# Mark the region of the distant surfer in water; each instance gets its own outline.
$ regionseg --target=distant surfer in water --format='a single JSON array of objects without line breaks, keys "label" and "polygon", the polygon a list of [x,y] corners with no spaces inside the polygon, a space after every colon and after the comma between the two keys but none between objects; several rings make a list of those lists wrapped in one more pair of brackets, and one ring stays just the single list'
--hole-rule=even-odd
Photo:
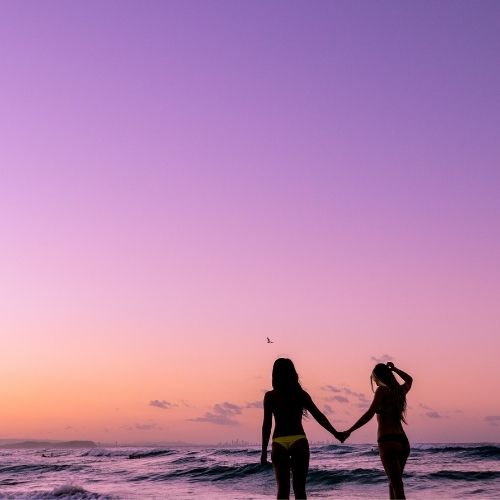
[{"label": "distant surfer in water", "polygon": [[[391,499],[404,499],[405,497],[402,475],[410,450],[409,442],[402,426],[402,422],[406,423],[406,395],[412,385],[413,378],[403,371],[395,367],[391,361],[386,364],[377,364],[372,371],[371,377],[372,391],[374,381],[377,387],[374,393],[374,398],[369,408],[350,429],[341,433],[342,441],[348,438],[350,434],[370,421],[375,414],[377,414],[378,426],[378,444],[380,457],[389,481],[389,493]],[[393,373],[395,373],[405,382],[400,385]]]},{"label": "distant surfer in water", "polygon": [[290,472],[292,473],[293,487],[295,498],[306,499],[305,485],[309,466],[309,444],[302,425],[302,417],[308,412],[315,418],[318,423],[343,442],[344,437],[331,424],[327,418],[316,406],[307,392],[303,390],[299,382],[299,378],[292,361],[285,358],[279,358],[274,363],[272,373],[272,383],[273,389],[264,395],[264,415],[262,429],[262,445],[261,464],[267,464],[267,450],[271,432],[273,415],[275,424],[273,435],[271,456],[278,487],[277,498],[286,500],[290,495]]}]

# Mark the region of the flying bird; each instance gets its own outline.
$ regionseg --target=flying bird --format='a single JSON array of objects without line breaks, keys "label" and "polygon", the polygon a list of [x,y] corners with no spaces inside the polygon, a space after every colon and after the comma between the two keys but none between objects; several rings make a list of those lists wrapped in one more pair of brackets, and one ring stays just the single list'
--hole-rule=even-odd
[{"label": "flying bird", "polygon": [[267,342],[268,344],[271,343],[275,343],[268,338],[270,337],[266,337],[267,338]]}]

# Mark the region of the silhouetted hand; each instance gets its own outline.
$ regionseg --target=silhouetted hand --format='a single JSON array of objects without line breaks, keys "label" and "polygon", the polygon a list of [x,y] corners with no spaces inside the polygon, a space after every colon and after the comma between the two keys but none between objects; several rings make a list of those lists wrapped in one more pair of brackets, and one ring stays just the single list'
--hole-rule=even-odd
[{"label": "silhouetted hand", "polygon": [[267,466],[271,465],[269,461],[268,463],[267,456],[267,454],[262,453],[264,454],[261,455],[260,464],[263,466]]},{"label": "silhouetted hand", "polygon": [[344,433],[340,431],[336,431],[334,434],[334,436],[339,442],[343,443],[346,438],[344,435]]},{"label": "silhouetted hand", "polygon": [[386,365],[391,371],[393,370],[395,366],[393,362],[387,362]]},{"label": "silhouetted hand", "polygon": [[344,431],[342,432],[338,432],[338,436],[337,439],[342,443],[344,443],[349,437],[351,433],[348,431]]}]

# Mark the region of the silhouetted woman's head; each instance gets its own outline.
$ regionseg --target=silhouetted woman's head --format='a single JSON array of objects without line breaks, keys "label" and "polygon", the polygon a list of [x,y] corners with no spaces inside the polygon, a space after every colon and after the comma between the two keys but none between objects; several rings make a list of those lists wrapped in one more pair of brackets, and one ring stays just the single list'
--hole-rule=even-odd
[{"label": "silhouetted woman's head", "polygon": [[391,388],[399,386],[397,381],[392,372],[386,364],[378,363],[374,368],[372,372],[371,378],[373,382],[374,382],[379,386],[383,385]]},{"label": "silhouetted woman's head", "polygon": [[273,389],[288,392],[301,388],[298,375],[293,363],[289,358],[278,358],[274,363],[272,373],[272,383]]},{"label": "silhouetted woman's head", "polygon": [[279,392],[284,399],[292,408],[296,408],[305,415],[308,414],[304,408],[304,392],[299,381],[299,377],[292,361],[287,358],[278,358],[274,363],[272,373],[272,383],[273,389]]},{"label": "silhouetted woman's head", "polygon": [[406,401],[406,394],[396,379],[391,369],[386,364],[378,363],[373,370],[370,379],[373,391],[373,381],[378,386],[386,386],[395,396],[397,417],[401,420],[406,423],[405,417],[407,404]]}]

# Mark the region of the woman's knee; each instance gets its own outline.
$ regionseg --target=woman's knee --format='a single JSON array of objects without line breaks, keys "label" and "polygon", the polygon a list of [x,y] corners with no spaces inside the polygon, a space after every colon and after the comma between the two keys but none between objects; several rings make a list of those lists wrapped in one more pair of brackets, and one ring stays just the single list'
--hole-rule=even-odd
[{"label": "woman's knee", "polygon": [[296,499],[305,499],[307,498],[305,481],[295,481],[294,479],[293,484],[293,489],[294,495]]}]

